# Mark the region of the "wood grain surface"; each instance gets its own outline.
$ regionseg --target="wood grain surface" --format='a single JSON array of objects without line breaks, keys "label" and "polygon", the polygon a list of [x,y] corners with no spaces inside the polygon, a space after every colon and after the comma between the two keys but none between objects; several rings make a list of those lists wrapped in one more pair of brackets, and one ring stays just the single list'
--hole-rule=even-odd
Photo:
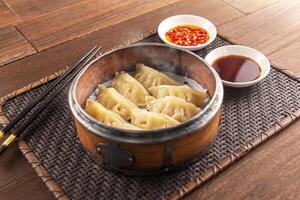
[{"label": "wood grain surface", "polygon": [[[287,0],[272,5],[268,7],[253,13],[244,16],[223,25],[219,27],[219,31],[231,38],[233,38],[236,40],[243,35],[244,35],[249,32],[255,30],[257,27],[262,26],[268,21],[272,20],[275,17],[292,8],[298,4],[300,3],[297,1],[291,0]],[[263,36],[263,35],[261,37],[265,38]]]},{"label": "wood grain surface", "polygon": [[0,1],[0,27],[1,27],[9,25],[16,24],[21,21],[21,19],[17,17],[3,1]]},{"label": "wood grain surface", "polygon": [[281,1],[271,6],[245,16],[231,22],[220,27],[218,30],[230,38],[232,38],[242,44],[250,46],[255,48],[261,51],[267,55],[269,55],[283,48],[292,44],[300,39],[300,1],[289,0],[285,1]]},{"label": "wood grain surface", "polygon": [[[34,171],[34,173],[25,176],[20,179],[14,184],[1,189],[1,198],[6,197],[2,200],[18,199],[27,200],[31,200],[35,199],[40,200],[53,199],[53,194],[49,192],[45,185],[39,177],[38,178]],[[16,187],[18,191],[16,194]],[[40,192],[43,191],[45,192]]]},{"label": "wood grain surface", "polygon": [[294,42],[294,43],[283,48],[269,55],[269,59],[278,66],[280,66],[284,68],[287,68],[293,72],[298,75],[299,79],[300,77],[300,64],[299,60],[300,56],[300,38],[299,40]]},{"label": "wood grain surface", "polygon": [[[0,159],[0,172],[1,176],[0,183],[0,188],[4,188],[19,181],[20,178],[21,180],[23,176],[26,176],[30,174],[33,174],[34,172],[30,167],[29,163],[26,162],[25,159],[21,153],[18,149],[16,144],[14,144],[11,148],[7,150],[7,151]],[[19,166],[19,170],[15,170],[15,166]],[[11,176],[11,173],[14,173],[14,176]],[[17,180],[16,177],[20,177]]]},{"label": "wood grain surface", "polygon": [[249,0],[251,1],[243,0],[223,0],[228,3],[234,7],[240,10],[244,13],[248,14],[259,10],[274,4],[280,1],[281,0]]},{"label": "wood grain surface", "polygon": [[35,53],[36,52],[35,50],[26,40],[16,28],[12,26],[5,26],[7,27],[0,28],[0,67],[5,64],[19,59]]},{"label": "wood grain surface", "polygon": [[[155,10],[143,15],[127,20],[122,23],[116,24],[89,34],[84,37],[81,37],[51,48],[44,50],[33,55],[4,66],[1,70],[2,76],[0,80],[0,97],[14,90],[32,82],[37,81],[41,78],[58,71],[68,65],[72,64],[73,61],[93,46],[100,43],[104,48],[100,51],[106,51],[117,45],[129,40],[134,37],[147,33],[148,33],[157,27],[160,21],[166,17],[179,13],[196,14],[200,12],[206,17],[213,21],[217,25],[223,24],[236,18],[242,15],[241,13],[233,9],[222,2],[217,0],[204,0],[200,5],[199,0],[192,0],[196,4],[191,9],[190,5],[183,1]],[[223,7],[223,11],[221,13],[214,10],[215,6]],[[14,73],[14,79],[10,79],[8,75]],[[116,30],[123,29],[123,34],[119,34]],[[30,73],[30,77],[26,75]]]},{"label": "wood grain surface", "polygon": [[75,4],[78,3],[82,2],[84,0],[16,0],[3,0],[13,13],[17,16],[23,21],[27,21],[30,19],[38,17],[42,15],[45,15],[51,12],[66,8],[66,7],[70,7]]},{"label": "wood grain surface", "polygon": [[[95,4],[89,0],[67,0],[63,1],[53,0],[45,0],[41,1],[33,0],[0,0],[0,27],[6,27],[0,30],[0,63],[8,63],[0,67],[0,97],[29,83],[37,80],[69,65],[84,52],[96,44],[104,44],[104,51],[131,39],[133,36],[145,34],[156,28],[159,22],[165,17],[176,14],[188,13],[203,16],[209,19],[218,26],[218,31],[223,34],[241,44],[248,45],[263,51],[273,63],[283,68],[291,70],[300,76],[299,64],[300,60],[300,29],[300,13],[298,0],[254,0],[250,1],[238,0],[197,0],[187,1],[183,0],[155,1],[150,2],[133,0],[125,2],[116,0],[112,1],[100,1]],[[260,147],[245,158],[194,192],[187,199],[300,199],[300,182],[299,172],[300,137],[298,133],[300,129],[299,121]],[[22,199],[53,199],[52,195],[14,145],[0,159],[0,199],[11,200]],[[115,30],[123,30],[122,34]],[[34,52],[35,47],[40,52]],[[19,52],[27,52],[25,55]],[[33,49],[29,44],[33,44]]]},{"label": "wood grain surface", "polygon": [[[39,51],[82,36],[105,27],[115,24],[158,8],[170,3],[178,1],[179,0],[169,0],[161,1],[157,0],[153,1],[143,0],[129,0],[125,1],[121,0],[114,1],[98,0],[89,0],[66,8],[55,11],[40,17],[23,23],[17,26],[28,39]],[[123,30],[114,30],[120,34]]]}]

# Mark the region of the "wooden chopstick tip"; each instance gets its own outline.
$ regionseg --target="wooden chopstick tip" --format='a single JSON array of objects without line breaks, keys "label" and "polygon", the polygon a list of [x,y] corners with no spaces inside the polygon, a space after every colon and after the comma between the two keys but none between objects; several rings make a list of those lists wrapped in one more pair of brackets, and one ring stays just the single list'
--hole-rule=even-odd
[{"label": "wooden chopstick tip", "polygon": [[10,134],[4,141],[0,146],[0,155],[2,155],[9,145],[14,142],[14,141],[17,136],[14,134]]},{"label": "wooden chopstick tip", "polygon": [[[72,80],[72,79],[82,68],[83,67],[97,54],[102,47],[97,45],[93,48],[82,58],[73,66],[68,68],[66,71],[66,74],[71,73],[73,73],[72,77],[65,82],[64,83],[61,88],[60,88],[51,96],[46,101],[46,102],[50,102],[58,93],[65,85],[67,83]],[[54,85],[49,88],[44,94],[39,97],[26,108],[22,111],[21,115],[18,116],[11,121],[11,124],[7,124],[10,126],[6,126],[3,130],[0,130],[0,139],[4,137],[5,133],[9,133],[10,129],[22,118],[19,116],[23,116],[28,113],[28,111],[36,105],[37,101],[38,101],[45,97],[57,84],[62,81],[65,75],[62,75],[55,83],[54,81]],[[13,133],[8,136],[3,142],[0,146],[0,155],[4,152],[9,145],[14,142],[15,138],[19,136],[23,129],[27,127],[32,120],[45,108],[47,104],[45,104],[39,108],[36,113],[35,113],[30,117],[29,117],[27,121],[23,124]],[[6,128],[9,130],[2,131]],[[77,66],[79,66],[79,69],[76,69]]]},{"label": "wooden chopstick tip", "polygon": [[14,134],[10,134],[4,141],[2,144],[2,145],[7,146],[9,146],[14,140],[17,136]]},{"label": "wooden chopstick tip", "polygon": [[2,131],[0,131],[0,139],[2,139],[4,135],[4,132]]}]

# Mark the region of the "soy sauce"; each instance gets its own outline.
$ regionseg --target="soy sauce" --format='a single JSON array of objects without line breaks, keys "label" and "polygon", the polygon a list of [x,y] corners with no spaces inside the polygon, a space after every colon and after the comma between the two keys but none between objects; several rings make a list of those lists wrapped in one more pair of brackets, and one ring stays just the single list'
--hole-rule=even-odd
[{"label": "soy sauce", "polygon": [[260,76],[261,72],[261,68],[260,67],[255,61],[250,58],[242,56],[236,55],[229,55],[220,58],[213,62],[212,66],[214,67],[220,76],[222,80],[233,82],[243,82],[252,81],[256,79]]}]

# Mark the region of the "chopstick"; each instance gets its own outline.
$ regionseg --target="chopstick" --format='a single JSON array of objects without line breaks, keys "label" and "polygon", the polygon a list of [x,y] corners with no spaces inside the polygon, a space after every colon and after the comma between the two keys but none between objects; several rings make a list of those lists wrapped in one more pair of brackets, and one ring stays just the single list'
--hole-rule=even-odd
[{"label": "chopstick", "polygon": [[98,47],[96,46],[93,48],[86,54],[73,65],[61,76],[45,91],[37,98],[33,101],[15,117],[1,130],[0,131],[0,139],[12,129],[15,125],[18,122],[39,102],[50,92],[51,92],[53,88],[54,88],[70,73],[84,60]]},{"label": "chopstick", "polygon": [[36,109],[18,128],[6,138],[0,146],[0,155],[4,152],[9,145],[14,141],[16,137],[19,137],[22,132],[46,107],[59,93],[78,73],[85,66],[102,47],[103,46],[96,46],[92,49],[71,67],[60,77],[50,86],[50,88],[45,91],[36,99],[31,103],[18,115],[8,124],[0,131],[0,139],[7,133],[11,131],[11,130],[32,108],[36,106],[39,101],[41,100],[55,88],[67,75],[71,74],[71,76],[56,90]]}]

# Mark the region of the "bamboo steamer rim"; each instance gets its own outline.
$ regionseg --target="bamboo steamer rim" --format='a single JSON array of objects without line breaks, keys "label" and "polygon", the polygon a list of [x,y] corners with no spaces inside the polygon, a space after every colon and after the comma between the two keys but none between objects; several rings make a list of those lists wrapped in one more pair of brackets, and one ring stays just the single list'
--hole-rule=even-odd
[{"label": "bamboo steamer rim", "polygon": [[[214,118],[221,106],[224,94],[223,86],[220,78],[216,71],[203,59],[195,53],[186,50],[174,48],[164,44],[154,43],[140,43],[112,50],[98,57],[91,62],[84,68],[82,69],[72,82],[69,91],[69,104],[71,111],[75,118],[77,120],[86,128],[93,133],[97,135],[113,141],[140,144],[162,143],[192,134],[196,131],[204,127]],[[138,47],[159,47],[172,49],[192,55],[201,62],[208,68],[214,79],[215,83],[215,91],[209,103],[196,115],[184,122],[172,127],[150,130],[129,130],[113,127],[97,121],[86,113],[79,103],[76,97],[76,91],[78,82],[80,78],[91,65],[103,58],[115,52],[131,48],[136,48]]]}]

